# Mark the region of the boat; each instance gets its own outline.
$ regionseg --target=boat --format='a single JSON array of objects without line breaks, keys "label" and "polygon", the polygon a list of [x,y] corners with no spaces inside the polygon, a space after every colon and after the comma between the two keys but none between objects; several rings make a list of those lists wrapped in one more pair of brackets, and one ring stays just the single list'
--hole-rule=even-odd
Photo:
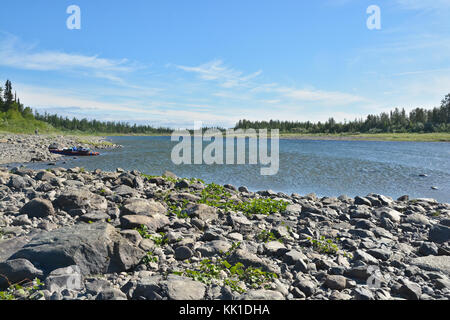
[{"label": "boat", "polygon": [[100,153],[91,151],[90,149],[78,147],[71,147],[73,148],[69,148],[59,149],[49,148],[49,152],[56,154],[68,156],[96,156],[100,155]]}]

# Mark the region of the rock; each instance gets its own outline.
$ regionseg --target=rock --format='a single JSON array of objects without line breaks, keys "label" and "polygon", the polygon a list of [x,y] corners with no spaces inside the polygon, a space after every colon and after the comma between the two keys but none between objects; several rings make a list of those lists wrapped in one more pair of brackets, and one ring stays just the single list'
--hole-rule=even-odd
[{"label": "rock", "polygon": [[298,263],[300,261],[304,262],[308,260],[306,256],[301,252],[294,250],[290,250],[292,251],[288,251],[283,257],[283,261],[287,263],[287,264],[294,265]]},{"label": "rock", "polygon": [[409,300],[419,300],[422,294],[422,291],[419,285],[416,284],[408,281],[403,281],[405,282],[401,287],[399,291],[399,294],[403,297]]},{"label": "rock", "polygon": [[379,263],[377,259],[369,254],[361,250],[356,250],[356,251],[353,257],[355,261],[361,261],[366,263],[367,264],[377,265]]},{"label": "rock", "polygon": [[285,253],[289,250],[285,247],[286,246],[278,241],[271,241],[269,242],[264,244],[264,251],[266,255],[274,256],[279,257],[285,254]]},{"label": "rock", "polygon": [[372,203],[367,199],[363,197],[357,196],[356,198],[355,196],[354,203],[357,205],[366,205],[370,207],[371,205],[372,207]]},{"label": "rock", "polygon": [[313,295],[316,291],[316,286],[312,281],[303,279],[300,279],[294,283],[295,288],[296,287],[306,295],[306,297],[309,297]]},{"label": "rock", "polygon": [[28,217],[33,218],[33,217],[40,218],[46,217],[55,214],[55,211],[51,202],[47,200],[43,199],[33,199],[26,204],[20,209],[20,213],[28,215]]},{"label": "rock", "polygon": [[278,291],[277,291],[261,289],[259,290],[250,290],[246,293],[243,295],[242,300],[263,300],[268,301],[281,300],[285,300],[285,299],[282,294]]},{"label": "rock", "polygon": [[109,219],[110,217],[109,215],[103,212],[97,211],[96,212],[88,213],[83,215],[79,217],[80,221],[86,222],[91,223],[89,222],[105,221]]},{"label": "rock", "polygon": [[431,224],[430,223],[429,219],[425,216],[421,214],[415,213],[412,214],[407,216],[405,220],[406,222],[418,225],[423,225],[427,226]]},{"label": "rock", "polygon": [[356,287],[358,288],[354,289],[354,296],[356,300],[373,300],[374,298],[373,294],[368,288],[364,287],[360,286],[362,287]]},{"label": "rock", "polygon": [[190,259],[193,255],[193,254],[192,250],[185,246],[181,246],[175,249],[175,259],[183,261],[184,260]]},{"label": "rock", "polygon": [[25,259],[15,259],[0,263],[0,290],[4,290],[13,284],[23,283],[24,279],[27,282],[33,281],[36,278],[42,280],[43,272],[35,267],[31,262]]},{"label": "rock", "polygon": [[165,290],[167,295],[170,300],[203,300],[205,295],[206,290],[206,286],[201,283],[188,278],[173,276],[169,276],[167,283],[165,285]]},{"label": "rock", "polygon": [[126,271],[137,265],[145,254],[142,250],[132,245],[129,241],[122,237],[116,229],[107,223],[101,222],[90,224],[81,224],[70,227],[65,227],[58,229],[39,235],[34,238],[19,251],[13,255],[10,259],[24,258],[30,261],[37,267],[48,273],[56,269],[74,265],[79,267],[83,275],[108,273]]},{"label": "rock", "polygon": [[94,295],[96,295],[105,290],[110,289],[112,288],[112,284],[108,281],[104,279],[88,279],[85,283],[85,288],[87,293]]},{"label": "rock", "polygon": [[327,288],[334,290],[342,290],[346,288],[347,279],[343,276],[337,275],[328,275],[324,283],[324,286]]},{"label": "rock", "polygon": [[424,270],[431,271],[436,271],[441,272],[447,275],[448,276],[450,276],[450,256],[429,256],[425,257],[422,257],[410,259],[408,262],[409,264],[417,266]]},{"label": "rock", "polygon": [[383,208],[381,212],[380,211],[380,216],[383,217],[390,219],[392,222],[399,223],[401,222],[402,214],[402,213],[390,208]]},{"label": "rock", "polygon": [[20,236],[22,237],[18,237],[6,240],[0,240],[0,262],[3,262],[9,259],[12,255],[18,251],[26,244],[31,240],[28,236]]},{"label": "rock", "polygon": [[170,222],[167,216],[157,214],[159,215],[152,216],[136,215],[132,215],[122,216],[120,219],[121,227],[125,229],[134,229],[139,227],[143,225],[148,226],[149,230],[156,231],[167,226]]},{"label": "rock", "polygon": [[231,244],[226,241],[220,240],[213,240],[198,248],[197,251],[201,253],[202,257],[209,257],[221,254],[226,252],[231,248]]},{"label": "rock", "polygon": [[162,277],[158,276],[153,276],[140,279],[135,283],[131,282],[131,281],[124,285],[121,290],[134,300],[140,300],[144,299],[149,300],[162,300],[162,296],[163,294],[161,286]]},{"label": "rock", "polygon": [[54,270],[46,277],[45,282],[46,288],[51,292],[61,292],[64,290],[70,290],[79,291],[84,288],[83,281],[83,277],[81,271],[79,267],[75,265],[71,266]]},{"label": "rock", "polygon": [[449,227],[442,225],[434,225],[436,226],[432,227],[429,233],[429,240],[433,242],[439,243],[443,243],[449,241],[450,239],[450,227]]},{"label": "rock", "polygon": [[438,255],[438,249],[437,245],[432,242],[424,242],[419,249],[419,253],[423,255],[423,256]]},{"label": "rock", "polygon": [[251,266],[256,268],[260,268],[264,271],[270,271],[268,265],[259,257],[257,255],[243,249],[237,249],[228,257],[227,261],[231,264],[241,263],[246,266]]},{"label": "rock", "polygon": [[138,193],[136,190],[129,186],[125,185],[119,185],[115,187],[111,190],[113,191],[115,195],[122,197],[132,197],[137,195]]},{"label": "rock", "polygon": [[96,300],[106,300],[110,301],[117,300],[127,300],[127,296],[121,291],[118,289],[110,288],[99,292],[101,293],[97,296]]},{"label": "rock", "polygon": [[216,208],[203,204],[198,204],[194,206],[189,210],[189,215],[200,219],[203,221],[207,222],[218,219],[217,211]]},{"label": "rock", "polygon": [[392,252],[386,249],[371,249],[367,251],[368,253],[369,254],[375,258],[383,261],[387,261],[392,256]]},{"label": "rock", "polygon": [[149,200],[136,198],[132,198],[125,201],[121,211],[123,215],[136,215],[151,216],[164,215],[167,213],[167,209],[160,203],[153,201],[155,200]]},{"label": "rock", "polygon": [[61,195],[57,197],[53,204],[58,207],[67,212],[78,209],[103,210],[107,210],[107,202],[105,198],[101,196],[94,194],[88,190],[82,189],[66,189]]}]

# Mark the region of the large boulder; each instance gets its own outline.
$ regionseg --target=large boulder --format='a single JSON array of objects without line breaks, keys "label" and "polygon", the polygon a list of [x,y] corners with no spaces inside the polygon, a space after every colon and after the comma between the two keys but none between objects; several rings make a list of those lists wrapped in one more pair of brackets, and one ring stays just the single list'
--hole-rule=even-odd
[{"label": "large boulder", "polygon": [[166,292],[167,296],[170,300],[200,300],[204,299],[206,288],[204,284],[197,281],[193,281],[192,279],[183,277],[175,276],[169,276],[167,282],[163,286],[163,290]]},{"label": "large boulder", "polygon": [[194,206],[189,210],[189,212],[190,216],[198,218],[206,222],[213,220],[218,219],[218,216],[216,208],[209,206],[205,204],[198,204]]},{"label": "large boulder", "polygon": [[91,224],[79,224],[74,226],[62,228],[38,235],[9,259],[16,259],[23,258],[28,260],[47,274],[56,269],[76,265],[80,268],[82,275],[99,274],[127,271],[139,263],[145,252],[135,246],[130,242],[121,236],[119,232],[111,225],[103,222],[99,222]]},{"label": "large boulder", "polygon": [[121,227],[124,229],[134,229],[139,227],[145,225],[149,230],[156,231],[164,227],[170,223],[170,222],[167,216],[159,214],[153,216],[139,215],[128,215],[120,217]]},{"label": "large boulder", "polygon": [[55,199],[53,204],[63,210],[69,212],[72,210],[82,209],[101,210],[107,210],[107,202],[105,198],[99,195],[97,195],[85,189],[77,189],[69,188],[64,191]]},{"label": "large boulder", "polygon": [[41,199],[37,198],[39,199],[34,199],[25,204],[20,210],[20,213],[28,215],[28,217],[33,218],[33,217],[40,218],[41,218],[56,214],[52,204],[49,200]]},{"label": "large boulder", "polygon": [[149,216],[162,215],[166,214],[167,210],[162,204],[157,202],[153,200],[149,200],[137,198],[132,198],[125,201],[122,210],[122,215],[142,215]]},{"label": "large boulder", "polygon": [[35,267],[31,262],[25,259],[16,259],[0,263],[0,290],[4,290],[13,284],[19,284],[25,282],[31,282],[36,278],[40,278],[43,276],[43,272]]},{"label": "large boulder", "polygon": [[438,243],[442,243],[446,242],[450,240],[450,227],[445,226],[438,224],[440,225],[436,225],[432,228],[431,229],[429,233],[429,237],[430,241]]},{"label": "large boulder", "polygon": [[428,271],[435,271],[443,273],[447,275],[448,276],[450,276],[450,256],[425,256],[427,257],[422,257],[414,258],[408,261],[410,265],[414,265]]}]

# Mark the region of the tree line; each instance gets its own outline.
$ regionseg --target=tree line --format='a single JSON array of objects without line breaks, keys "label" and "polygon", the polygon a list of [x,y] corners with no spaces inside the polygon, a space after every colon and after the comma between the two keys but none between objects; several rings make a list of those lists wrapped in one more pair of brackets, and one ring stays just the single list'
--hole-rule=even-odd
[{"label": "tree line", "polygon": [[[398,108],[388,113],[382,113],[378,115],[369,115],[364,119],[356,119],[352,121],[337,122],[332,118],[325,122],[317,122],[281,121],[277,120],[263,121],[257,121],[241,120],[235,125],[235,129],[277,129],[285,133],[337,134],[342,133],[413,133],[450,132],[450,93],[442,101],[441,106],[428,110],[421,108],[416,108],[408,113],[403,109]],[[124,122],[90,120],[64,117],[54,114],[34,112],[30,107],[24,107],[17,95],[13,90],[11,81],[7,80],[4,87],[0,87],[0,119],[17,117],[18,114],[25,119],[42,121],[49,124],[56,129],[67,131],[93,132],[117,134],[168,134],[172,132],[172,128],[157,128],[147,125],[134,125]]]},{"label": "tree line", "polygon": [[57,129],[64,131],[70,131],[93,132],[117,134],[164,134],[171,133],[173,130],[169,128],[156,128],[146,125],[131,125],[128,123],[110,121],[106,122],[95,120],[81,119],[64,117],[53,114],[46,113],[42,114],[36,111],[33,114],[33,110],[29,107],[24,107],[17,95],[13,90],[11,81],[7,80],[4,89],[0,86],[0,115],[4,118],[16,117],[19,113],[23,118],[31,120],[31,119],[45,122]]},{"label": "tree line", "polygon": [[353,121],[337,122],[332,118],[325,122],[321,122],[313,123],[309,121],[304,122],[294,121],[281,121],[277,120],[263,121],[257,121],[241,120],[236,124],[235,129],[261,129],[265,128],[270,129],[278,129],[282,132],[287,133],[331,134],[348,133],[421,133],[444,132],[450,132],[450,93],[442,101],[441,106],[428,110],[421,108],[416,108],[408,113],[403,109],[398,108],[388,113],[382,113],[378,115],[369,115],[364,119],[356,119]]}]

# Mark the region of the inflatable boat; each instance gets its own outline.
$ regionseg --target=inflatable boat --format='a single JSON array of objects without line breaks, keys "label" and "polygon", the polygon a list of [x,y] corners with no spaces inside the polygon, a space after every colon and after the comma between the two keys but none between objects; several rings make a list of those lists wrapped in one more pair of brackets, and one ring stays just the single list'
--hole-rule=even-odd
[{"label": "inflatable boat", "polygon": [[53,149],[49,148],[49,152],[50,152],[54,154],[58,154],[68,156],[96,156],[100,155],[100,153],[91,151],[90,149],[73,147],[74,148],[58,149]]}]

